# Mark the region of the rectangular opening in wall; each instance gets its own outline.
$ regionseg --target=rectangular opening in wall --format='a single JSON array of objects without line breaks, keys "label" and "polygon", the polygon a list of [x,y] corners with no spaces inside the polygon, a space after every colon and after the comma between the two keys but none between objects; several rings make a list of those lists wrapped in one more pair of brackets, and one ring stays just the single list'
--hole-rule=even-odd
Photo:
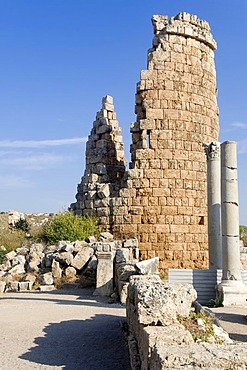
[{"label": "rectangular opening in wall", "polygon": [[150,130],[147,130],[146,139],[146,143],[147,149],[150,149]]},{"label": "rectangular opening in wall", "polygon": [[204,225],[204,216],[199,216],[199,225]]}]

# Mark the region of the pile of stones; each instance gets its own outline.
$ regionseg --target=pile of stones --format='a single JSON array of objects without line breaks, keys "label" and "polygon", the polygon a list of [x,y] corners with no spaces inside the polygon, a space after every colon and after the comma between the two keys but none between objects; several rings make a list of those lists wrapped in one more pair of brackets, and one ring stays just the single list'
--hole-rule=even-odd
[{"label": "pile of stones", "polygon": [[129,240],[121,241],[113,239],[113,235],[107,232],[102,232],[98,240],[92,236],[83,241],[70,242],[66,241],[61,241],[56,245],[46,245],[39,243],[32,244],[30,247],[22,247],[5,254],[3,262],[0,266],[0,292],[17,291],[25,291],[33,289],[38,289],[42,291],[48,291],[62,286],[68,283],[75,287],[92,287],[96,286],[96,280],[98,260],[98,254],[104,252],[112,253],[112,262],[122,266],[122,270],[125,271],[124,265],[128,265],[135,260],[135,257],[138,253],[138,244],[137,240]]}]

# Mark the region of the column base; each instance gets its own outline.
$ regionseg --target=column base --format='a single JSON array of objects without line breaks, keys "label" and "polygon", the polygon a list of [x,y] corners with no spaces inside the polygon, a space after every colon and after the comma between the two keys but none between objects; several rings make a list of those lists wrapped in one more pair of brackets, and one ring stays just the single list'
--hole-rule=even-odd
[{"label": "column base", "polygon": [[216,292],[217,300],[222,303],[224,307],[234,306],[243,307],[247,307],[247,285],[246,285],[241,281],[222,281],[222,283],[218,284],[216,287]]}]

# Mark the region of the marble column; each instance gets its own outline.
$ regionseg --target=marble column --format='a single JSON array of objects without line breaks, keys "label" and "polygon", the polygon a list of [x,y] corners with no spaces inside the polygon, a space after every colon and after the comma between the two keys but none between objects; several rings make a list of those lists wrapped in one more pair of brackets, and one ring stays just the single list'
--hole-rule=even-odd
[{"label": "marble column", "polygon": [[221,226],[221,190],[220,175],[221,170],[220,155],[220,142],[212,142],[209,144],[205,144],[205,150],[207,158],[207,184],[208,206],[208,235],[209,257],[209,269],[222,269],[222,249]]},{"label": "marble column", "polygon": [[237,146],[236,142],[231,141],[227,141],[221,144],[221,208],[222,230],[222,263],[223,267],[222,276],[222,282],[217,286],[218,295],[224,306],[238,305],[243,306],[247,305],[247,286],[243,284],[241,276],[240,250],[239,235],[239,215],[238,192],[237,159]]}]

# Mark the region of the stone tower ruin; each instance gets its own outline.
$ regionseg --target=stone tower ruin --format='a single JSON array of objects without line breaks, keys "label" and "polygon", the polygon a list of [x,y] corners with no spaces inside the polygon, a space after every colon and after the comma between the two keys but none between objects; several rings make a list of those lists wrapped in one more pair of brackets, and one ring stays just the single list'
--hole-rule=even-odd
[{"label": "stone tower ruin", "polygon": [[171,18],[158,15],[152,17],[154,35],[152,48],[148,52],[148,69],[141,71],[141,78],[137,86],[135,112],[137,121],[131,125],[132,140],[130,169],[126,171],[121,131],[116,120],[111,96],[104,98],[102,109],[97,115],[87,146],[86,170],[76,196],[77,202],[70,205],[75,214],[96,214],[103,229],[110,230],[117,238],[138,237],[142,259],[160,256],[160,269],[175,268],[199,268],[208,267],[206,158],[202,144],[218,140],[219,129],[218,122],[218,110],[216,96],[216,77],[214,59],[214,52],[216,45],[207,22],[187,13],[181,13]]}]

